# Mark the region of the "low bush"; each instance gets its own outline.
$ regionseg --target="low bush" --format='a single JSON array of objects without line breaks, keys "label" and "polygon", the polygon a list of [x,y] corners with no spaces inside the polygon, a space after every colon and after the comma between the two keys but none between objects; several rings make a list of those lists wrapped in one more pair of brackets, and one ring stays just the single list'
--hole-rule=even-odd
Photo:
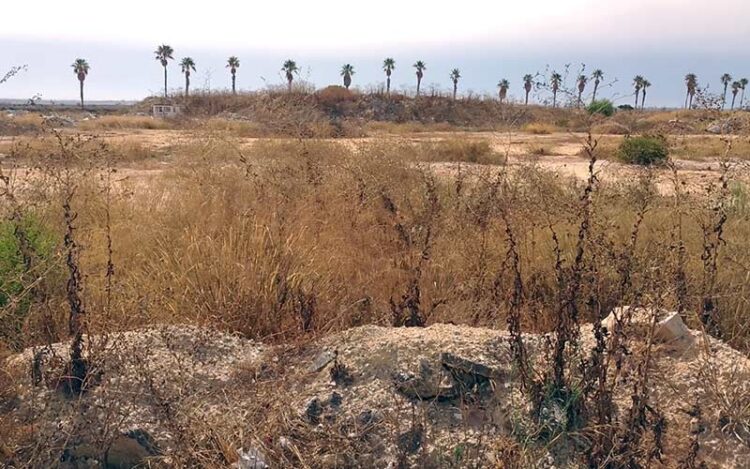
[{"label": "low bush", "polygon": [[628,137],[624,139],[620,145],[618,152],[621,160],[627,163],[646,166],[664,163],[668,157],[669,151],[666,139],[662,136],[639,136],[637,137]]},{"label": "low bush", "polygon": [[591,114],[600,114],[605,116],[610,117],[615,114],[615,109],[613,103],[610,101],[605,99],[593,101],[587,108],[588,112]]}]

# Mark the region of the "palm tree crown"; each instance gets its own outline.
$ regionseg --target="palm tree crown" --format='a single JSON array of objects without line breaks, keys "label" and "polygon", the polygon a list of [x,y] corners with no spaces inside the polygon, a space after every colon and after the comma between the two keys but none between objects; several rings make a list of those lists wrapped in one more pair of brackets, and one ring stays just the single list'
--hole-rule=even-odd
[{"label": "palm tree crown", "polygon": [[582,103],[582,95],[588,82],[588,78],[586,75],[580,74],[577,80],[578,88],[578,106],[580,107]]},{"label": "palm tree crown", "polygon": [[643,109],[645,106],[645,104],[647,89],[648,88],[652,85],[650,81],[646,79],[643,79],[641,83],[642,87],[642,93],[641,108]]},{"label": "palm tree crown", "polygon": [[556,107],[556,96],[560,86],[562,82],[562,75],[558,73],[553,71],[550,81],[553,93],[553,107]]},{"label": "palm tree crown", "polygon": [[633,81],[633,85],[635,89],[635,109],[639,108],[638,107],[640,91],[643,87],[644,78],[640,75],[638,75],[634,77]]},{"label": "palm tree crown", "polygon": [[453,97],[454,101],[456,99],[458,82],[461,77],[460,70],[457,68],[452,69],[452,70],[450,74],[450,78],[453,83]]},{"label": "palm tree crown", "polygon": [[344,66],[343,64],[340,74],[341,76],[352,75],[355,73],[354,68],[351,64],[345,64]]},{"label": "palm tree crown", "polygon": [[744,104],[744,97],[746,86],[747,86],[749,82],[747,78],[743,78],[739,80],[741,93],[740,106],[742,108]]},{"label": "palm tree crown", "polygon": [[186,57],[181,60],[180,65],[182,72],[185,76],[185,96],[189,95],[190,78],[191,72],[196,70],[195,63],[193,59],[189,57]]},{"label": "palm tree crown", "polygon": [[592,102],[596,100],[596,96],[598,89],[599,86],[604,77],[604,74],[602,70],[598,69],[597,69],[592,72],[591,78],[595,79],[594,80],[594,88],[592,98]]},{"label": "palm tree crown", "polygon": [[288,88],[290,92],[292,88],[292,82],[295,74],[299,74],[299,69],[295,61],[291,59],[289,59],[284,62],[281,70],[285,73],[286,78],[288,82]]},{"label": "palm tree crown", "polygon": [[90,67],[87,61],[81,58],[77,58],[72,65],[73,70],[77,77],[79,81],[80,93],[80,103],[82,110],[84,106],[84,82],[89,72]]},{"label": "palm tree crown", "polygon": [[498,83],[499,92],[499,96],[500,102],[503,102],[507,96],[507,92],[510,86],[510,82],[506,79],[501,79]]},{"label": "palm tree crown", "polygon": [[84,81],[89,72],[90,67],[87,61],[81,58],[77,58],[72,65],[72,67],[79,80]]},{"label": "palm tree crown", "polygon": [[160,62],[164,69],[164,96],[166,99],[168,94],[167,87],[167,69],[168,61],[173,59],[173,55],[174,51],[172,47],[168,45],[164,44],[159,46],[155,52],[155,59]]},{"label": "palm tree crown", "polygon": [[189,76],[191,71],[195,71],[196,69],[195,63],[193,59],[190,57],[186,57],[181,60],[180,65],[182,72],[183,73]]},{"label": "palm tree crown", "polygon": [[351,64],[346,64],[342,66],[340,74],[343,78],[344,86],[348,89],[351,84],[351,76],[355,73],[354,68]]},{"label": "palm tree crown", "polygon": [[685,77],[685,82],[687,90],[686,99],[686,103],[685,108],[689,108],[692,107],[692,101],[698,86],[697,80],[697,76],[693,73],[688,73]]},{"label": "palm tree crown", "polygon": [[724,73],[721,77],[720,79],[723,85],[722,106],[722,110],[724,109],[726,102],[727,92],[729,84],[732,82],[732,77],[729,73]]},{"label": "palm tree crown", "polygon": [[531,91],[533,86],[534,78],[535,77],[530,74],[526,74],[523,78],[525,93],[525,104],[528,105],[529,94]]},{"label": "palm tree crown", "polygon": [[391,81],[391,76],[392,72],[395,68],[395,60],[389,57],[384,59],[382,67],[386,74],[387,79],[386,82],[386,92],[389,96],[390,93]]},{"label": "palm tree crown", "polygon": [[423,77],[424,73],[426,69],[426,65],[423,61],[419,60],[413,64],[413,66],[416,70],[417,82],[417,96],[419,96],[420,92],[421,81]]},{"label": "palm tree crown", "polygon": [[230,69],[232,80],[232,94],[236,93],[236,74],[237,70],[240,66],[240,60],[235,56],[230,56],[227,61],[226,67]]},{"label": "palm tree crown", "polygon": [[734,109],[736,99],[737,95],[742,88],[742,85],[740,81],[734,81],[731,86],[732,90],[733,99],[732,100],[731,109]]},{"label": "palm tree crown", "polygon": [[168,60],[172,60],[174,52],[173,48],[168,45],[164,44],[159,46],[155,52],[155,59],[159,61],[162,66],[166,67],[168,63]]},{"label": "palm tree crown", "polygon": [[395,68],[396,63],[394,59],[392,58],[385,58],[383,62],[383,69],[386,73],[387,76],[390,76],[392,72]]}]

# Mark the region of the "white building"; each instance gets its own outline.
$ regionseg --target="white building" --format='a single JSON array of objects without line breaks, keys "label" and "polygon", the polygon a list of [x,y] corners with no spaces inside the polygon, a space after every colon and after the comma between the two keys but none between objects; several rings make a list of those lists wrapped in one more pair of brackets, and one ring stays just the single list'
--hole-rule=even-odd
[{"label": "white building", "polygon": [[178,116],[181,112],[180,106],[173,105],[167,104],[157,104],[152,106],[152,114],[154,117],[167,118],[172,118]]}]

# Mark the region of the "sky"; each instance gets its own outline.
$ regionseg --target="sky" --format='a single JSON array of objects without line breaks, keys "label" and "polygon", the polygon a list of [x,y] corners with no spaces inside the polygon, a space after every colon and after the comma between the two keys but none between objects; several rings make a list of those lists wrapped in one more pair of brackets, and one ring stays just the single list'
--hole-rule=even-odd
[{"label": "sky", "polygon": [[[256,89],[283,83],[281,62],[293,57],[302,69],[301,77],[320,87],[341,82],[339,71],[343,63],[355,65],[354,85],[365,89],[383,82],[382,59],[387,56],[396,58],[393,86],[406,91],[415,88],[413,61],[426,61],[425,87],[450,88],[448,76],[452,67],[461,69],[460,93],[495,94],[497,81],[505,77],[511,82],[510,96],[522,98],[521,77],[526,73],[548,75],[552,69],[563,72],[568,65],[570,85],[580,70],[603,69],[608,85],[600,92],[623,105],[632,101],[631,80],[638,73],[651,81],[647,105],[679,106],[684,97],[683,77],[687,72],[697,73],[701,85],[717,93],[720,89],[719,77],[726,72],[737,78],[750,77],[750,48],[744,46],[750,37],[750,2],[746,0],[701,1],[693,0],[480,0],[415,2],[407,0],[350,1],[332,0],[291,0],[270,2],[138,0],[123,2],[38,0],[6,2],[1,8],[4,20],[0,35],[0,75],[13,65],[27,65],[25,71],[0,86],[0,98],[26,99],[35,96],[57,100],[78,98],[78,82],[70,66],[76,57],[86,58],[92,68],[86,82],[87,100],[132,100],[155,94],[163,87],[162,68],[152,55],[157,45],[167,43],[175,49],[175,61],[170,64],[169,88],[177,90],[184,82],[177,63],[181,57],[191,56],[198,65],[191,86],[225,90],[231,83],[224,63],[229,55],[239,56],[238,88]],[[534,92],[533,100],[545,100],[546,92]]]}]

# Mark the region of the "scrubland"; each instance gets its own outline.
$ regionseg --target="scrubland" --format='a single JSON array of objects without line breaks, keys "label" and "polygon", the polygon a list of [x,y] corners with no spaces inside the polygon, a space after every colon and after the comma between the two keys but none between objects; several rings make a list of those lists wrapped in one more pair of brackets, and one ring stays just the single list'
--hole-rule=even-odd
[{"label": "scrubland", "polygon": [[[542,403],[557,399],[570,404],[570,429],[529,439],[504,441],[497,451],[520,459],[498,467],[521,467],[525,449],[586,433],[575,460],[591,467],[649,466],[660,449],[660,431],[658,411],[648,405],[649,372],[650,340],[636,353],[640,388],[618,388],[611,375],[638,339],[613,330],[614,343],[597,336],[595,348],[576,357],[581,324],[598,322],[617,306],[633,305],[677,311],[687,324],[747,354],[750,349],[750,208],[746,163],[750,150],[747,135],[693,135],[682,127],[667,134],[672,159],[655,168],[616,164],[621,133],[644,134],[686,123],[696,128],[719,115],[712,111],[620,113],[606,120],[572,110],[527,109],[479,101],[462,106],[443,99],[418,106],[406,101],[363,103],[338,90],[315,96],[193,96],[185,105],[190,115],[173,122],[141,116],[107,116],[80,122],[75,128],[49,131],[34,117],[13,124],[19,135],[2,139],[0,250],[0,357],[73,338],[80,332],[92,337],[168,324],[200,326],[296,351],[327,335],[363,325],[420,327],[441,322],[509,331],[514,368],[537,416]],[[14,378],[0,371],[0,455],[21,466],[63,455],[65,443],[46,446],[25,422],[13,418]],[[748,402],[731,399],[721,418],[738,434],[737,445],[750,445]],[[535,365],[524,355],[523,334],[548,334],[547,366]],[[613,394],[633,393],[630,419],[607,408]],[[584,169],[572,175],[560,170],[560,158]],[[285,456],[273,460],[290,467],[310,458]],[[697,182],[692,159],[710,165]],[[604,159],[624,169],[615,173],[601,166]],[[671,455],[665,464],[676,467],[682,455]]]}]

